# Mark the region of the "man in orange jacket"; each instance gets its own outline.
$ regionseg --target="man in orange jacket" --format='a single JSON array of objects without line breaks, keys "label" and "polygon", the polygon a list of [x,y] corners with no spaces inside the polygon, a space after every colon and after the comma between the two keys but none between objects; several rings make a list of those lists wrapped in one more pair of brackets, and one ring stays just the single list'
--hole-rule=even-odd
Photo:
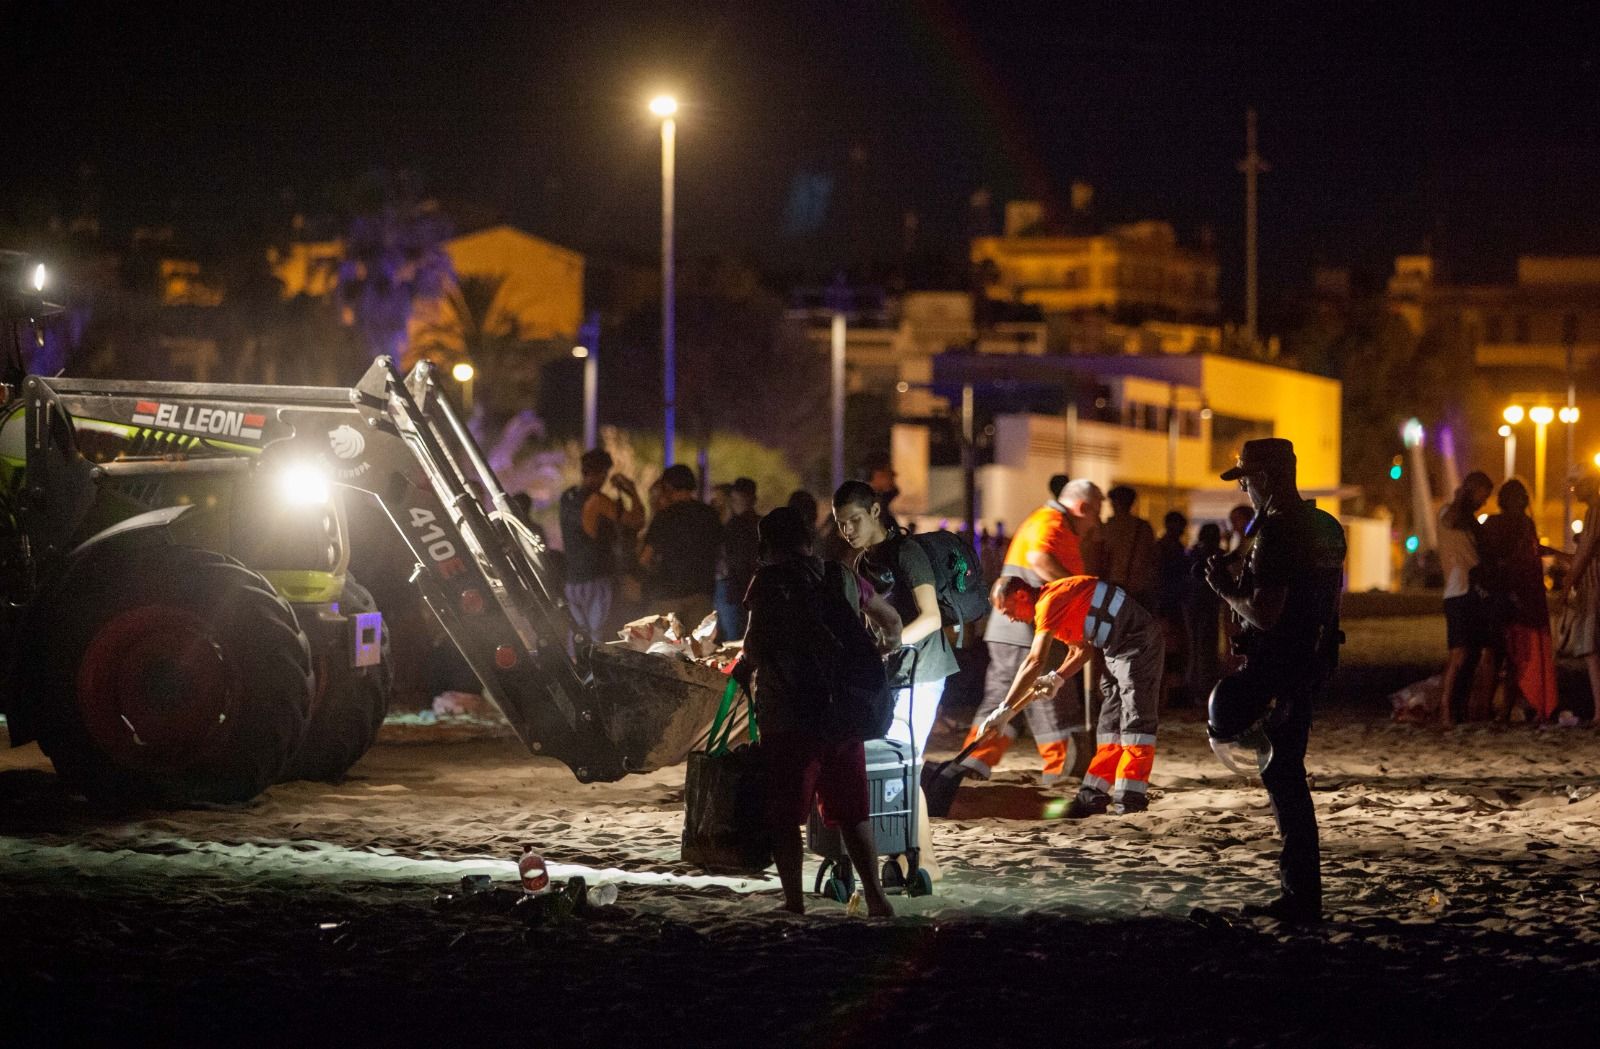
[{"label": "man in orange jacket", "polygon": [[[1119,815],[1141,811],[1148,807],[1147,791],[1155,751],[1158,703],[1164,657],[1164,640],[1158,622],[1119,587],[1089,576],[1071,576],[1037,587],[1016,576],[1001,578],[990,591],[993,606],[1013,621],[1034,624],[1034,640],[1003,702],[978,728],[979,734],[1002,731],[1007,721],[1030,703],[1050,697],[1099,650],[1104,665],[1100,680],[1102,707],[1097,730],[1097,749],[1078,792],[1065,813],[1067,818],[1081,818],[1113,811]],[[1053,642],[1067,645],[1067,656],[1054,671],[1045,672]]]},{"label": "man in orange jacket", "polygon": [[[1083,547],[1098,525],[1103,499],[1099,488],[1087,480],[1068,481],[1058,475],[1052,486],[1053,498],[1026,518],[1009,545],[1001,578],[1018,577],[1037,587],[1063,577],[1087,574]],[[978,726],[1003,703],[1034,638],[1031,622],[1018,624],[996,609],[987,622],[984,635],[989,657],[982,702],[974,718],[965,743],[972,744],[978,737]],[[1064,775],[1075,704],[1062,695],[1026,707],[1029,730],[1041,757],[1044,783],[1052,783]],[[960,763],[964,774],[987,779],[1014,741],[1017,732],[1008,725],[980,744]]]}]

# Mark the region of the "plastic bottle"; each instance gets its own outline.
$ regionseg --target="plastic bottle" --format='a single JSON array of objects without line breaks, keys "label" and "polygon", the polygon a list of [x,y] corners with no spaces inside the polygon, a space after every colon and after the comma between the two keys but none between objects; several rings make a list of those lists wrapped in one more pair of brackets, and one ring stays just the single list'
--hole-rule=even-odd
[{"label": "plastic bottle", "polygon": [[519,874],[524,892],[531,894],[541,894],[549,891],[551,887],[551,880],[543,857],[534,850],[532,846],[526,846],[518,862]]}]

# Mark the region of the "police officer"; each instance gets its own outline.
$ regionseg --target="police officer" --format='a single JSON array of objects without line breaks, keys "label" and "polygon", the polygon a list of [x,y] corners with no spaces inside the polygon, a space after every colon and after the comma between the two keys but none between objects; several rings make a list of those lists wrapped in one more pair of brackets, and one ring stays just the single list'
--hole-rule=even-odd
[{"label": "police officer", "polygon": [[1246,661],[1244,668],[1220,682],[1212,692],[1208,721],[1213,746],[1227,764],[1238,769],[1227,748],[1254,747],[1254,767],[1266,786],[1283,843],[1279,864],[1282,895],[1266,907],[1245,907],[1246,914],[1264,915],[1288,923],[1315,923],[1322,919],[1322,901],[1318,831],[1304,764],[1312,716],[1312,700],[1331,677],[1339,645],[1338,612],[1346,543],[1339,521],[1300,497],[1296,479],[1296,458],[1292,443],[1276,437],[1245,442],[1235,467],[1221,474],[1222,480],[1237,480],[1256,510],[1249,532],[1251,548],[1238,578],[1216,557],[1205,566],[1205,578],[1242,624],[1234,644]]}]

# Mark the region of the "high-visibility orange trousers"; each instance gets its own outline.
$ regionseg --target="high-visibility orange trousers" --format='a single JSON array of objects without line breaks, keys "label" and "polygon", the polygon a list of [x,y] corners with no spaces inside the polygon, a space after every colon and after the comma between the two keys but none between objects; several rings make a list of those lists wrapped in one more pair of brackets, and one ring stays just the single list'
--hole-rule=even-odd
[{"label": "high-visibility orange trousers", "polygon": [[1153,766],[1155,748],[1153,744],[1127,744],[1108,742],[1098,746],[1084,777],[1083,786],[1121,797],[1131,793],[1140,794],[1147,792],[1150,774]]},{"label": "high-visibility orange trousers", "polygon": [[[1041,758],[1043,783],[1052,783],[1064,775],[1068,756],[1069,738],[1076,707],[1073,684],[1067,683],[1054,699],[1035,701],[1021,711]],[[996,642],[988,642],[989,664],[985,681],[984,696],[964,742],[968,746],[977,738],[977,727],[991,712],[1002,704],[1028,652],[1027,647]],[[1009,749],[1017,734],[1014,721],[963,759],[962,766],[983,779],[987,779]]]},{"label": "high-visibility orange trousers", "polygon": [[1099,661],[1099,684],[1102,704],[1097,726],[1097,748],[1081,784],[1085,790],[1102,792],[1120,800],[1129,795],[1147,793],[1155,752],[1160,682],[1164,661],[1164,642],[1156,622],[1141,611],[1137,617],[1125,612],[1130,620],[1113,644],[1114,648]]}]

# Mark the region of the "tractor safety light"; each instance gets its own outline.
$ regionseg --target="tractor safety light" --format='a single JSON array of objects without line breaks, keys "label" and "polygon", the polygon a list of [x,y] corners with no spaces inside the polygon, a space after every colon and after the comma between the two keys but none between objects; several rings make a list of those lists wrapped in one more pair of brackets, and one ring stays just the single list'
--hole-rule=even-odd
[{"label": "tractor safety light", "polygon": [[316,466],[305,464],[297,464],[286,468],[279,474],[278,481],[280,494],[289,505],[299,506],[326,505],[330,499],[330,486],[326,474]]},{"label": "tractor safety light", "polygon": [[471,381],[475,375],[475,370],[472,364],[466,362],[462,362],[454,365],[451,372],[452,377],[457,381],[463,383]]},{"label": "tractor safety light", "polygon": [[1418,549],[1420,545],[1419,537],[1415,535],[1409,535],[1405,542],[1405,548],[1408,553],[1415,553]]},{"label": "tractor safety light", "polygon": [[474,616],[480,615],[484,612],[485,602],[481,592],[475,588],[465,590],[461,592],[459,601],[461,610],[463,614]]},{"label": "tractor safety light", "polygon": [[502,670],[508,670],[515,666],[518,660],[517,653],[511,645],[501,645],[496,648],[495,655],[495,665]]},{"label": "tractor safety light", "polygon": [[1555,417],[1554,410],[1548,406],[1536,406],[1529,410],[1528,417],[1537,425],[1548,425]]}]

